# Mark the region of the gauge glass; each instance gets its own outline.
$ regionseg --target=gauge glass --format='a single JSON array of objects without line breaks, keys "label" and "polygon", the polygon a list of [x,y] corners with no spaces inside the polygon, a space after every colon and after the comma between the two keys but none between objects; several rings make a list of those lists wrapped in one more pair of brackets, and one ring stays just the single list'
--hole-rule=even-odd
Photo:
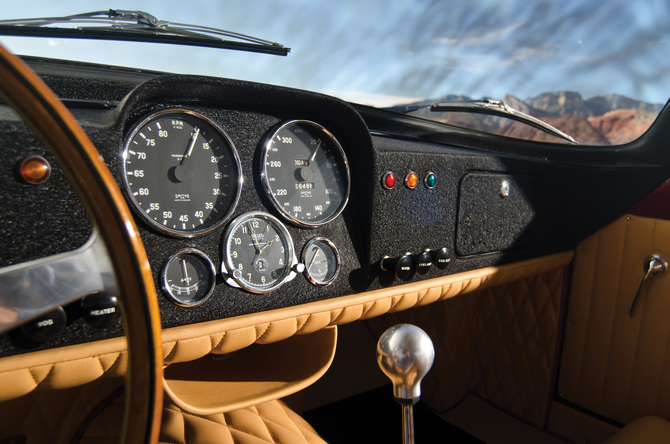
[{"label": "gauge glass", "polygon": [[135,127],[127,141],[122,155],[124,180],[126,191],[138,213],[155,228],[176,236],[190,237],[210,231],[221,225],[233,211],[240,195],[242,180],[239,157],[229,137],[211,121],[196,113],[184,110],[166,110],[151,115]]},{"label": "gauge glass", "polygon": [[322,126],[310,121],[295,120],[285,123],[271,133],[264,145],[264,153],[262,157],[261,176],[267,194],[273,204],[283,217],[294,224],[310,227],[321,226],[335,219],[344,209],[348,200],[350,188],[350,173],[347,159],[341,146],[334,136]]},{"label": "gauge glass", "polygon": [[338,250],[332,242],[325,238],[318,237],[307,242],[302,252],[301,261],[305,266],[304,274],[311,283],[318,286],[324,286],[328,285],[334,281],[339,273],[340,265],[340,258]]},{"label": "gauge glass", "polygon": [[261,212],[253,212],[241,215],[232,222],[226,231],[224,239],[223,252],[224,262],[222,266],[222,272],[232,279],[232,283],[254,293],[264,293],[272,291],[295,276],[292,267],[296,261],[292,239],[285,226],[277,219],[269,214]]},{"label": "gauge glass", "polygon": [[183,249],[170,256],[164,264],[162,271],[163,290],[170,299],[175,303],[182,306],[194,306],[205,302],[212,294],[215,284],[215,268],[208,256],[196,249]]}]

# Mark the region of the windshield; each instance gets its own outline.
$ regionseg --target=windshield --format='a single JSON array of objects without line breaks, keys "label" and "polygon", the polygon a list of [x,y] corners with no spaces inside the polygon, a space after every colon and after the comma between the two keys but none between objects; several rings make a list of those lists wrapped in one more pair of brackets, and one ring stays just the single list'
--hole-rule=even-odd
[{"label": "windshield", "polygon": [[[670,96],[670,7],[666,1],[505,1],[372,1],[350,0],[325,2],[253,0],[239,1],[172,1],[50,1],[12,2],[3,6],[2,19],[59,16],[112,8],[145,11],[162,20],[221,28],[269,40],[291,48],[288,57],[224,50],[159,44],[16,37],[0,37],[0,41],[15,53],[171,72],[219,76],[294,87],[333,95],[348,101],[377,107],[414,106],[486,98],[501,100],[510,107],[536,117],[575,138],[580,144],[605,145],[626,143],[646,132]],[[412,115],[512,137],[558,142],[556,138],[525,124],[500,117],[466,113],[436,112],[427,107],[413,111]]]}]

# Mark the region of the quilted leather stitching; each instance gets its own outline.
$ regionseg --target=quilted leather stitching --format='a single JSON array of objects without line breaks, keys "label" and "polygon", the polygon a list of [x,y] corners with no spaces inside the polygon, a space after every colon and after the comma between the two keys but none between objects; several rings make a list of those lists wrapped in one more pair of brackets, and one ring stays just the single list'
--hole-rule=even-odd
[{"label": "quilted leather stitching", "polygon": [[[267,343],[285,339],[295,334],[306,334],[331,325],[338,325],[430,303],[480,288],[486,285],[504,282],[516,276],[530,274],[564,265],[571,260],[572,253],[565,253],[531,261],[484,270],[485,276],[467,277],[473,273],[446,277],[446,279],[463,279],[463,281],[440,284],[440,279],[401,286],[390,290],[399,292],[389,296],[389,290],[371,292],[326,302],[329,308],[321,309],[321,305],[304,304],[296,316],[294,309],[287,317],[282,317],[282,309],[271,313],[269,320],[258,323],[257,318],[268,319],[267,313],[246,317],[248,325],[232,328],[228,326],[231,320],[206,322],[218,331],[194,337],[182,337],[164,342],[165,364],[196,359],[209,352],[228,353],[243,348],[256,342]],[[116,351],[93,356],[86,356],[23,368],[12,367],[12,362],[24,362],[6,358],[0,360],[0,381],[12,381],[1,385],[7,388],[7,392],[0,391],[0,400],[11,399],[44,387],[55,388],[66,388],[87,383],[104,375],[119,376],[125,372],[125,351]],[[114,346],[125,347],[125,341],[107,340]],[[304,316],[305,320],[301,327],[298,319]],[[193,334],[191,328],[184,330],[185,334]],[[64,366],[65,363],[75,363],[79,366]],[[287,321],[293,326],[287,329]],[[192,343],[201,345],[193,348]],[[38,356],[45,356],[45,351]],[[35,372],[40,369],[40,376]],[[414,288],[418,290],[405,291]],[[172,330],[182,332],[177,328]]]},{"label": "quilted leather stitching", "polygon": [[456,404],[468,391],[472,391],[515,415],[540,426],[544,423],[556,337],[562,278],[562,270],[558,269],[535,277],[520,279],[505,285],[484,289],[466,296],[460,296],[426,307],[418,308],[366,321],[377,338],[388,327],[399,322],[408,322],[421,326],[432,337],[437,348],[435,364],[424,380],[423,399],[434,409],[444,412]]},{"label": "quilted leather stitching", "polygon": [[670,326],[667,322],[670,306],[667,302],[668,276],[653,280],[640,300],[634,317],[630,318],[627,314],[643,273],[641,264],[650,253],[670,254],[670,222],[632,216],[621,218],[582,243],[576,258],[571,301],[568,311],[570,322],[566,328],[564,355],[558,387],[570,401],[623,423],[643,415],[654,414],[666,419],[670,418],[670,370],[668,366],[670,351]]}]

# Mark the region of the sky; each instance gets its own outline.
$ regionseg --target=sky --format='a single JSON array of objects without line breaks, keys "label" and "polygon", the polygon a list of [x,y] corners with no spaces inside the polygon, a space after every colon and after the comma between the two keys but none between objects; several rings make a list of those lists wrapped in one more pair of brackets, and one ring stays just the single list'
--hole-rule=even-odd
[{"label": "sky", "polygon": [[387,106],[454,94],[501,99],[508,93],[522,99],[553,91],[576,91],[586,98],[614,93],[651,103],[665,103],[670,96],[670,3],[665,0],[522,0],[417,1],[409,0],[249,0],[241,1],[225,0],[105,0],[33,0],[3,4],[0,19],[57,16],[107,9],[142,10],[168,22],[198,24],[244,33],[280,43],[292,49],[287,57],[211,49],[152,44],[0,37],[0,42],[19,54],[38,55],[173,72],[212,75],[315,90],[360,103]]}]

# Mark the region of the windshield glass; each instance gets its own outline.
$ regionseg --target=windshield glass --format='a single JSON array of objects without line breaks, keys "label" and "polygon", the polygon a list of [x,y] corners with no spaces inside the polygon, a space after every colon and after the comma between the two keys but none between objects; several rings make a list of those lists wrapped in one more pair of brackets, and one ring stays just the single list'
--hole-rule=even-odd
[{"label": "windshield glass", "polygon": [[1,19],[60,16],[110,9],[143,10],[162,20],[221,28],[269,40],[292,48],[287,57],[235,51],[159,44],[16,37],[0,37],[0,41],[15,53],[172,72],[219,76],[301,88],[333,95],[352,102],[379,107],[412,106],[412,115],[512,137],[555,142],[561,140],[520,122],[494,116],[467,113],[435,112],[420,105],[486,98],[503,101],[510,107],[536,117],[575,138],[581,144],[609,145],[626,143],[642,135],[653,122],[670,95],[670,6],[665,0],[513,1],[373,1],[347,0],[326,2],[257,0],[237,1],[114,1],[73,0],[57,2],[43,0],[11,3],[4,5]]}]

